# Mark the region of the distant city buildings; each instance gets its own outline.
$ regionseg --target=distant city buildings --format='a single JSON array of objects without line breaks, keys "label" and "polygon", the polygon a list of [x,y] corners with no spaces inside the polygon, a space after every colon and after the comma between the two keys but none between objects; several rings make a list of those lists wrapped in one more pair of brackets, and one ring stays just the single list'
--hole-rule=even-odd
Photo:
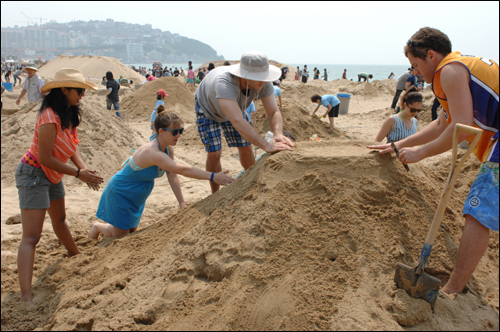
[{"label": "distant city buildings", "polygon": [[68,55],[91,55],[115,57],[125,62],[161,61],[166,62],[186,62],[190,60],[196,62],[204,62],[214,60],[222,60],[224,56],[218,56],[216,52],[207,44],[159,29],[153,29],[151,24],[131,24],[108,19],[104,21],[77,21],[66,23],[58,23],[54,21],[38,26],[18,27],[1,29],[1,58],[27,58],[40,57],[45,60],[54,58],[61,54]]}]

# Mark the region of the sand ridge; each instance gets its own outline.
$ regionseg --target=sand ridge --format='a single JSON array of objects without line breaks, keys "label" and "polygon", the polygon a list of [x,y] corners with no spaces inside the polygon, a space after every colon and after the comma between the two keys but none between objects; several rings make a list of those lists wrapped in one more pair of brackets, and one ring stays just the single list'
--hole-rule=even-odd
[{"label": "sand ridge", "polygon": [[[19,213],[17,194],[12,175],[19,159],[29,146],[38,105],[27,105],[2,120],[2,329],[11,330],[45,329],[50,330],[156,329],[281,330],[346,330],[375,329],[398,330],[410,328],[420,330],[498,330],[498,233],[491,232],[489,247],[468,285],[468,291],[453,300],[439,296],[434,312],[425,301],[411,298],[404,291],[396,289],[393,280],[396,262],[415,265],[449,171],[450,153],[410,166],[411,172],[407,173],[394,155],[380,155],[365,148],[371,142],[382,122],[389,116],[394,82],[389,80],[361,83],[338,80],[330,82],[310,80],[306,85],[296,82],[284,82],[291,89],[283,92],[284,129],[293,132],[298,141],[294,151],[265,155],[232,185],[211,196],[208,182],[179,177],[188,208],[181,211],[165,178],[159,179],[148,202],[137,233],[120,239],[87,240],[87,236],[100,196],[77,179],[65,177],[67,217],[74,237],[83,254],[69,258],[53,233],[48,216],[36,254],[33,288],[36,309],[27,309],[19,300],[16,260],[20,236],[20,225],[5,225],[5,219]],[[167,109],[174,108],[185,121],[186,131],[176,148],[176,160],[204,169],[206,157],[194,124],[194,97],[180,79],[167,78],[148,83],[136,91],[124,90],[121,101],[130,111],[129,124],[105,109],[104,96],[91,92],[82,99],[83,122],[79,130],[81,154],[88,164],[96,168],[108,181],[134,149],[147,142],[150,133],[149,120],[158,86],[172,92],[171,105],[166,97]],[[462,205],[480,163],[472,156],[462,169],[425,271],[446,282],[453,268],[463,227]],[[349,113],[336,119],[336,131],[330,135],[326,130],[328,121],[309,117],[316,105],[309,102],[312,94],[338,93],[359,91],[358,98],[351,96]],[[223,144],[222,164],[234,177],[241,169],[236,152]],[[257,129],[262,136],[268,128],[261,105],[257,104]],[[312,134],[320,135],[322,142],[308,142]],[[427,91],[424,106],[429,109],[432,99]]]}]

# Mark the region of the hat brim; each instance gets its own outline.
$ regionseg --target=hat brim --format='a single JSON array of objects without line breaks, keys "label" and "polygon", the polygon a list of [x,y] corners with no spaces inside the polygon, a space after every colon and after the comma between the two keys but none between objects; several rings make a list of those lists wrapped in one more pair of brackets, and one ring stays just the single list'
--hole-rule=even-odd
[{"label": "hat brim", "polygon": [[273,65],[269,65],[268,71],[258,72],[251,72],[244,69],[240,67],[240,63],[235,65],[227,66],[229,72],[234,75],[242,78],[254,81],[269,82],[275,81],[281,77],[281,70],[277,67]]},{"label": "hat brim", "polygon": [[89,81],[85,81],[85,83],[78,81],[59,80],[57,81],[53,81],[46,83],[42,86],[41,91],[45,93],[51,90],[51,89],[64,87],[67,88],[80,88],[87,89],[98,90],[97,86],[93,83]]},{"label": "hat brim", "polygon": [[38,69],[37,68],[29,67],[25,67],[24,70],[30,69],[33,70],[38,71]]}]

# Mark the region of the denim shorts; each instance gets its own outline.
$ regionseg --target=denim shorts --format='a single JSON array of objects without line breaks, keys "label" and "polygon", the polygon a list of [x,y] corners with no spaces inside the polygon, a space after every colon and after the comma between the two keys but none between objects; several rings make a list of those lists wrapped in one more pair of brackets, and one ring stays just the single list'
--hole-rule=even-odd
[{"label": "denim shorts", "polygon": [[20,162],[15,172],[15,179],[18,190],[20,209],[49,209],[51,201],[54,201],[65,197],[65,193],[64,186],[62,181],[56,184],[50,182],[42,169]]},{"label": "denim shorts", "polygon": [[119,109],[119,102],[114,102],[110,100],[105,101],[107,102],[107,109],[110,110],[111,110],[111,106],[113,106],[115,111],[118,111]]},{"label": "denim shorts", "polygon": [[[206,118],[196,99],[195,100],[196,105],[195,107],[197,120],[196,121],[198,132],[207,152],[215,152],[222,149],[222,145],[221,126],[222,128],[229,147],[245,147],[251,145],[251,144],[243,138],[233,126],[230,121],[221,122],[221,123]],[[248,122],[249,120],[247,113],[243,110],[242,115]]]},{"label": "denim shorts", "polygon": [[481,166],[477,176],[470,190],[464,205],[463,213],[464,215],[469,214],[486,227],[494,231],[499,231],[499,163],[485,162]]}]

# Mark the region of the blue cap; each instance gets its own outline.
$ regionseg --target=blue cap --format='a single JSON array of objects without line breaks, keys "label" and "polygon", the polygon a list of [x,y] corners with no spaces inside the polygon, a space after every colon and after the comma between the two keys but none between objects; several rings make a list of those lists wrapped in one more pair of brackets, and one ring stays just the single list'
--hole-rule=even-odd
[{"label": "blue cap", "polygon": [[342,93],[338,93],[337,96],[338,97],[350,99],[351,97],[351,95],[350,94]]}]

